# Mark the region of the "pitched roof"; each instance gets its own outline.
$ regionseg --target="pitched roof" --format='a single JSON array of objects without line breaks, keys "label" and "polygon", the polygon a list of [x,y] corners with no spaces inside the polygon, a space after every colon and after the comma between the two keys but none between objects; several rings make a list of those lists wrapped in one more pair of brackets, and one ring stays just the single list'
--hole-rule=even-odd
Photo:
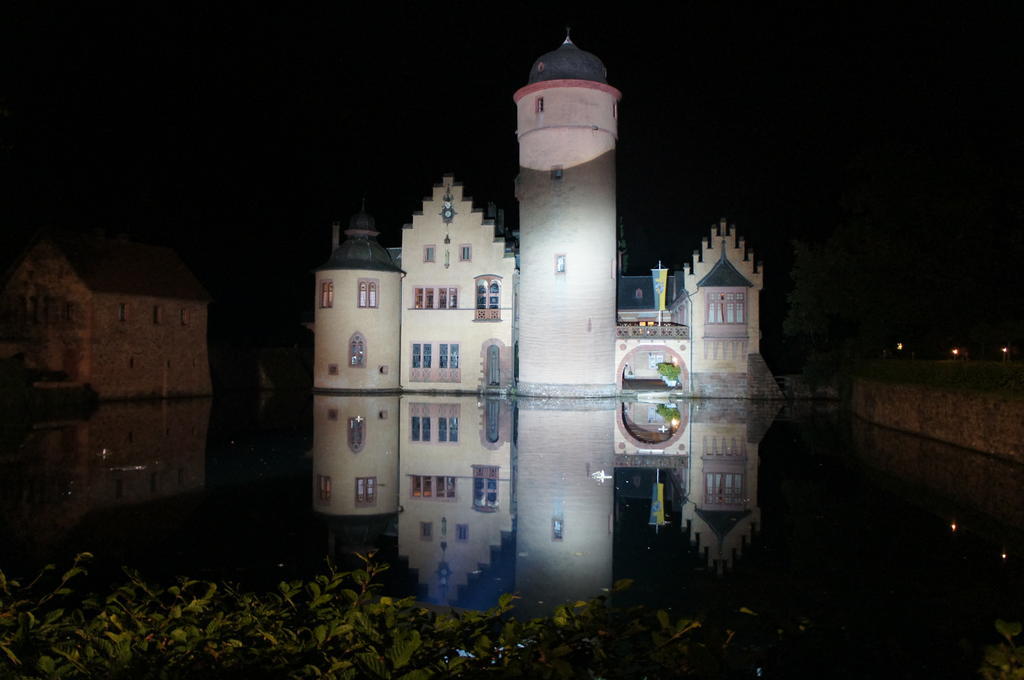
[{"label": "pitched roof", "polygon": [[40,240],[48,240],[58,248],[87,287],[96,292],[135,294],[166,298],[208,301],[212,298],[174,251],[170,248],[139,243],[120,238],[106,238],[101,236],[60,230],[47,230],[40,235]]},{"label": "pitched roof", "polygon": [[[656,301],[654,295],[652,276],[620,276],[618,282],[618,298],[617,309],[622,310],[646,310],[656,309]],[[672,274],[667,277],[666,305],[671,304],[675,278]],[[637,294],[638,288],[640,292],[639,298]]]},{"label": "pitched roof", "polygon": [[703,277],[697,284],[698,287],[737,287],[742,286],[751,287],[754,285],[736,269],[727,258],[724,248],[723,248],[719,259],[708,274]]}]

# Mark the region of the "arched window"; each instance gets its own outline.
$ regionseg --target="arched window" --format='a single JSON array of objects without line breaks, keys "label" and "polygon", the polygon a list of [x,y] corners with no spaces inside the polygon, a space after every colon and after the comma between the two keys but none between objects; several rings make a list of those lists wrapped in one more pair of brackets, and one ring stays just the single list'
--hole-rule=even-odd
[{"label": "arched window", "polygon": [[334,293],[333,286],[333,281],[329,280],[325,280],[321,282],[320,297],[320,308],[329,308],[333,307],[333,297]]},{"label": "arched window", "polygon": [[364,445],[365,441],[366,422],[364,418],[360,416],[349,418],[348,425],[348,444],[353,453],[357,453],[361,451]]},{"label": "arched window", "polygon": [[358,292],[357,305],[360,308],[378,308],[379,281],[375,279],[359,279],[357,288]]},{"label": "arched window", "polygon": [[495,309],[499,308],[500,294],[500,289],[498,281],[491,281],[489,288],[488,308]]},{"label": "arched window", "polygon": [[364,368],[366,364],[366,344],[365,340],[361,334],[355,333],[350,340],[350,365],[354,367]]},{"label": "arched window", "polygon": [[487,305],[487,288],[484,281],[479,281],[477,287],[477,309],[486,309]]}]

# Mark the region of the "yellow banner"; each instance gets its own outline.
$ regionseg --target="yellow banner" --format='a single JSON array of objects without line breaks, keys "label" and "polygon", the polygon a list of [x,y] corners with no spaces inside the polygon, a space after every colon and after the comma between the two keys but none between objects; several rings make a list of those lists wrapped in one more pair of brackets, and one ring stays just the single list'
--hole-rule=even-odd
[{"label": "yellow banner", "polygon": [[663,492],[664,494],[664,484],[659,482],[654,484],[652,495],[651,509],[649,521],[649,524],[659,526],[665,524]]},{"label": "yellow banner", "polygon": [[662,311],[666,309],[667,269],[659,269],[651,269],[655,298],[658,310]]}]

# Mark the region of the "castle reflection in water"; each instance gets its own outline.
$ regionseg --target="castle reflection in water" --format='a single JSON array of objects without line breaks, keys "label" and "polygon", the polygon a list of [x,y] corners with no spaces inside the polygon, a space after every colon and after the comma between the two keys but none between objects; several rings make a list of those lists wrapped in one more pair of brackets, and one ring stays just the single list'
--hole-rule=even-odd
[{"label": "castle reflection in water", "polygon": [[[677,403],[622,402],[609,400],[505,400],[466,396],[418,395],[320,395],[314,395],[313,509],[328,518],[329,551],[335,555],[369,551],[389,541],[397,541],[397,554],[417,580],[419,599],[435,603],[473,607],[490,606],[502,591],[520,594],[519,610],[545,610],[558,603],[594,597],[613,584],[613,531],[683,531],[707,567],[719,573],[729,570],[755,535],[761,518],[757,500],[758,445],[779,407],[776,403],[739,400],[681,401]],[[649,503],[655,478],[662,482],[671,526],[654,528],[643,519],[628,526],[616,521],[622,503]]]}]

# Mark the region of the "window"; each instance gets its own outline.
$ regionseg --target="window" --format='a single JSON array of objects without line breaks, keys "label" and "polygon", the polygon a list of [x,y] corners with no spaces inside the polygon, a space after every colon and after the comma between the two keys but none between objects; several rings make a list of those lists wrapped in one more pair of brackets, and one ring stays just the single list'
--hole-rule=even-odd
[{"label": "window", "polygon": [[[118,308],[118,320],[123,322],[127,321],[128,315],[128,303],[119,303]],[[33,307],[35,310],[35,298],[32,298],[33,303]]]},{"label": "window", "polygon": [[566,255],[562,254],[556,254],[555,257],[555,273],[566,273]]},{"label": "window", "polygon": [[422,345],[419,343],[413,343],[412,350],[412,368],[422,368]]},{"label": "window", "polygon": [[538,113],[543,113],[544,109],[544,97],[537,97],[535,100],[535,113],[540,114]]},{"label": "window", "polygon": [[458,443],[458,417],[442,417],[438,418],[438,442],[445,442]]},{"label": "window", "polygon": [[160,324],[162,321],[162,307],[159,305],[155,305],[153,308],[153,312],[152,319],[154,324]]},{"label": "window", "polygon": [[330,476],[321,475],[317,475],[317,482],[318,500],[322,502],[329,502],[331,499],[332,484]]},{"label": "window", "polygon": [[355,480],[355,502],[356,506],[371,506],[376,505],[376,495],[377,481],[376,477],[357,477]]},{"label": "window", "polygon": [[423,540],[432,540],[432,522],[420,522],[420,538]]},{"label": "window", "polygon": [[357,305],[365,308],[369,307],[375,309],[377,308],[377,294],[379,289],[379,285],[376,279],[359,279],[358,291],[359,295],[356,301]]},{"label": "window", "polygon": [[471,245],[464,244],[460,246],[460,261],[471,261],[472,257],[472,249]]},{"label": "window", "polygon": [[663,353],[649,352],[648,355],[648,368],[653,369],[657,369],[659,364],[665,362],[664,355]]},{"label": "window", "polygon": [[497,485],[499,468],[495,466],[489,466],[473,465],[473,509],[484,512],[494,512],[498,506],[498,498]]},{"label": "window", "polygon": [[181,325],[189,325],[190,321],[190,310],[187,308],[182,308],[180,311],[180,321]]},{"label": "window", "polygon": [[501,284],[499,279],[488,276],[476,278],[476,320],[500,320],[500,299]]},{"label": "window", "polygon": [[419,309],[456,309],[458,306],[458,289],[454,287],[435,288],[433,287],[414,287],[414,308]]},{"label": "window", "polygon": [[411,416],[411,440],[427,442],[431,441],[431,418],[428,416]]},{"label": "window", "polygon": [[723,503],[734,504],[743,502],[743,473],[736,473],[706,472],[705,503]]},{"label": "window", "polygon": [[468,541],[469,528],[468,524],[456,524],[456,540],[461,542]]},{"label": "window", "polygon": [[441,343],[439,346],[439,368],[459,368],[459,345],[455,343]]},{"label": "window", "polygon": [[423,361],[422,368],[431,368],[432,364],[431,354],[432,352],[432,344],[423,344]]},{"label": "window", "polygon": [[361,334],[357,333],[351,337],[349,350],[350,358],[350,365],[354,367],[364,368],[366,364],[366,345],[365,340]]},{"label": "window", "polygon": [[560,541],[563,540],[564,528],[564,522],[562,517],[556,517],[552,519],[552,540]]},{"label": "window", "polygon": [[500,411],[500,404],[497,400],[489,399],[486,404],[486,438],[489,443],[495,443],[499,440],[500,432],[500,425],[499,421]]},{"label": "window", "polygon": [[435,262],[435,245],[428,245],[424,246],[423,255],[423,262]]},{"label": "window", "polygon": [[321,282],[320,291],[320,308],[329,308],[333,307],[333,299],[334,295],[333,280],[325,280]]},{"label": "window", "polygon": [[350,449],[355,453],[361,452],[365,442],[365,431],[366,425],[365,420],[362,416],[357,416],[349,419],[348,424],[348,444]]},{"label": "window", "polygon": [[712,324],[746,324],[745,305],[745,294],[741,292],[720,292],[708,294],[707,323]]},{"label": "window", "polygon": [[411,496],[417,498],[446,499],[455,499],[456,493],[456,477],[450,476],[415,475],[411,477]]}]

